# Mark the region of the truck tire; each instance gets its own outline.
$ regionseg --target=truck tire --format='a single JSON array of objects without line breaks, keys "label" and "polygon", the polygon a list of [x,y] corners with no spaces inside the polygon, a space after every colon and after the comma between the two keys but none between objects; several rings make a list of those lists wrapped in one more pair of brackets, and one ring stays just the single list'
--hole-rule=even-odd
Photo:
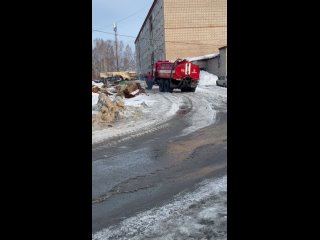
[{"label": "truck tire", "polygon": [[191,92],[195,92],[196,88],[190,88],[189,91]]},{"label": "truck tire", "polygon": [[159,90],[160,92],[164,92],[164,84],[162,79],[160,79],[158,80],[159,86]]},{"label": "truck tire", "polygon": [[170,84],[169,80],[164,80],[164,85],[163,83],[164,88],[164,92],[170,92]]}]

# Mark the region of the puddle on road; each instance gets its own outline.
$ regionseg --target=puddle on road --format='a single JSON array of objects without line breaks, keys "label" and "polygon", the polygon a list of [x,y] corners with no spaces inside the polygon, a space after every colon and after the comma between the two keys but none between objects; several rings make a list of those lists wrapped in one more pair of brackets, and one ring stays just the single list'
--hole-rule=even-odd
[{"label": "puddle on road", "polygon": [[226,143],[227,127],[226,123],[216,127],[212,126],[208,128],[203,129],[199,131],[195,135],[190,138],[180,140],[169,144],[167,152],[170,156],[170,159],[174,159],[176,161],[181,161],[188,158],[196,149],[202,146],[208,145]]}]

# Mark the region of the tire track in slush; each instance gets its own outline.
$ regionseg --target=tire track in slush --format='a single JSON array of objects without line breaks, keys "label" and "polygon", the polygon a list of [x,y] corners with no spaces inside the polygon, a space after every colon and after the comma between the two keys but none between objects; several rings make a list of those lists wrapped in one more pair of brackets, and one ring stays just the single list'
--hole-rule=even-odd
[{"label": "tire track in slush", "polygon": [[[113,137],[106,138],[93,144],[92,151],[100,150],[111,147],[119,145],[119,144],[132,139],[164,129],[170,126],[168,122],[173,118],[174,118],[176,114],[184,114],[190,111],[192,107],[191,101],[182,96],[181,97],[172,95],[167,96],[163,94],[161,94],[162,99],[164,99],[165,103],[161,102],[162,105],[168,106],[165,111],[164,111],[159,114],[163,117],[155,121],[151,121],[150,123],[142,125],[137,124],[138,127],[130,131],[124,131],[120,133]],[[170,111],[175,111],[175,113],[169,116],[165,116],[167,112],[172,112]]]},{"label": "tire track in slush", "polygon": [[[117,184],[111,189],[105,193],[94,199],[92,199],[92,204],[99,203],[104,201],[113,196],[117,194],[127,193],[131,193],[151,187],[152,187],[152,184],[144,184],[134,183],[134,182],[143,178],[149,177],[162,171],[168,168],[162,168],[143,176],[135,176],[128,179]],[[206,97],[199,94],[193,96],[181,94],[178,99],[179,103],[179,109],[175,114],[182,115],[186,115],[187,118],[191,119],[194,115],[198,115],[202,112],[201,118],[203,113],[204,107],[208,110],[204,113],[207,114],[209,107],[211,111],[215,111]],[[113,146],[125,141],[141,136],[148,133],[151,133],[164,128],[169,127],[169,123],[165,123],[161,125],[154,128],[133,134],[131,136],[112,141],[95,149],[101,149]],[[208,117],[209,121],[206,121],[204,124],[197,128],[193,129],[193,132],[199,128],[204,127],[211,124],[215,120],[216,114],[212,115],[208,114]],[[121,187],[127,184],[131,184],[132,188],[125,190]],[[162,96],[169,101],[173,101],[168,96]],[[210,118],[214,115],[214,119]],[[222,105],[219,102],[218,105]],[[196,107],[193,106],[196,105]]]},{"label": "tire track in slush", "polygon": [[[182,135],[186,135],[214,123],[216,119],[216,111],[226,111],[226,97],[212,94],[212,92],[201,91],[194,93],[184,93],[176,92],[172,94],[159,94],[163,100],[159,104],[167,106],[162,112],[157,114],[162,117],[154,121],[150,121],[149,123],[141,125],[140,126],[138,121],[135,129],[128,131],[124,131],[112,137],[107,138],[107,137],[93,144],[92,151],[100,150],[118,145],[124,142],[141,136],[159,131],[170,126],[169,121],[177,115],[185,115],[186,118],[190,125],[184,132]],[[165,112],[176,111],[174,115],[165,116]]]},{"label": "tire track in slush", "polygon": [[[178,136],[185,123],[178,132],[172,125],[173,122],[177,123],[181,121],[188,124],[187,128],[196,125],[196,127],[189,130],[185,135],[192,133],[217,121],[217,112],[221,111],[226,113],[226,96],[222,96],[213,92],[201,91],[194,93],[185,93],[175,92],[172,94],[159,94],[154,98],[161,101],[158,103],[169,105],[160,107],[151,116],[157,120],[141,126],[137,120],[136,125],[137,128],[131,131],[123,132],[106,140],[97,144],[92,145],[92,151],[105,149],[150,133],[150,137],[156,136],[155,132],[167,129],[164,131],[171,131]],[[136,172],[130,175],[126,175],[121,179],[113,180],[109,187],[92,199],[93,206],[97,209],[104,204],[114,201],[118,198],[126,198],[132,196],[139,195],[141,191],[151,191],[155,188],[159,178],[171,180],[167,167],[156,166],[155,168],[142,172]],[[119,232],[109,232],[110,228],[101,231],[93,235],[93,239],[113,239],[113,237],[118,236]],[[181,173],[181,178],[184,179],[185,171],[177,165],[176,173]],[[140,236],[134,236],[138,239],[143,239],[147,236],[157,237],[153,233]],[[191,236],[186,236],[185,233],[173,233],[184,239]],[[165,111],[171,111],[176,109],[175,114],[170,115],[165,115]],[[207,120],[197,122],[199,115]],[[147,117],[140,122],[154,120]],[[190,205],[190,209],[194,209],[194,202]],[[142,229],[138,225],[139,233]],[[186,206],[179,203],[178,206]],[[173,223],[177,219],[172,219]],[[101,217],[98,213],[97,218]],[[140,225],[144,228],[145,224]],[[152,107],[157,107],[157,104]],[[168,217],[172,216],[169,213]],[[207,221],[206,219],[199,220]],[[126,232],[123,237],[128,233]],[[145,137],[149,138],[149,135]],[[107,236],[110,234],[110,238]],[[203,192],[208,193],[208,191]]]}]

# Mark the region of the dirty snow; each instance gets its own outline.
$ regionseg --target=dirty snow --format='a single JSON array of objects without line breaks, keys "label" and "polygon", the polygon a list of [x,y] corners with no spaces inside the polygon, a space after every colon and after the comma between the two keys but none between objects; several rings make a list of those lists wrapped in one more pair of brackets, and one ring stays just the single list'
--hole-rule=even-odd
[{"label": "dirty snow", "polygon": [[157,104],[157,100],[151,100],[153,99],[149,96],[145,94],[140,94],[133,98],[128,98],[124,99],[125,105],[126,106],[136,106],[147,105],[148,107],[152,107],[156,102]]},{"label": "dirty snow", "polygon": [[92,82],[92,86],[98,86],[100,88],[105,84],[102,83],[95,83],[93,80]]},{"label": "dirty snow", "polygon": [[181,193],[177,195],[173,201],[164,205],[138,214],[123,221],[116,225],[107,228],[92,235],[92,240],[123,239],[131,239],[135,240],[146,239],[214,239],[220,240],[227,239],[227,176],[221,178],[206,180],[199,184],[195,191],[187,193]]},{"label": "dirty snow", "polygon": [[134,98],[124,99],[126,111],[123,114],[124,118],[115,123],[110,127],[103,128],[99,127],[93,128],[92,137],[92,144],[98,143],[105,140],[115,137],[122,137],[126,136],[126,139],[134,137],[134,133],[142,134],[143,133],[157,130],[166,127],[165,122],[173,117],[179,108],[179,102],[178,97],[170,96],[170,93],[159,93],[158,89],[156,89],[149,91],[145,94],[140,94]]},{"label": "dirty snow", "polygon": [[[124,99],[126,109],[123,115],[125,117],[118,122],[111,124],[113,127],[94,127],[92,134],[92,143],[95,144],[115,137],[129,139],[143,134],[147,132],[155,131],[166,127],[166,122],[174,116],[181,106],[186,105],[191,108],[191,112],[186,117],[190,126],[183,130],[182,135],[186,135],[214,123],[216,118],[217,107],[226,103],[227,99],[227,89],[216,86],[216,81],[218,77],[205,71],[201,71],[199,85],[195,93],[180,93],[178,89],[173,94],[169,93],[159,93],[158,86],[154,86],[152,90],[147,90],[146,94],[140,94],[135,97],[128,99]],[[97,102],[96,95],[93,94],[92,99],[93,110],[97,110],[93,105]],[[141,81],[141,85],[144,86],[144,81]],[[116,95],[110,97],[112,98]]]},{"label": "dirty snow", "polygon": [[194,95],[188,93],[188,97],[192,100],[193,107],[192,114],[188,119],[190,126],[184,129],[180,136],[186,135],[196,131],[202,128],[210,125],[214,123],[216,119],[216,115],[217,109],[226,104],[227,96],[227,89],[216,86],[216,81],[218,77],[205,71],[200,71],[200,77],[199,84]]},{"label": "dirty snow", "polygon": [[[118,224],[102,230],[92,235],[92,239],[96,240],[117,239],[131,239],[135,240],[150,239],[212,239],[222,240],[227,239],[227,176],[221,177],[223,178],[207,180],[201,183],[195,190],[188,193],[182,193],[178,195],[170,202],[166,204],[138,214],[134,216],[124,220]],[[134,98],[124,99],[126,108],[126,118],[112,124],[112,127],[99,128],[93,129],[92,138],[92,143],[94,144],[116,136],[123,140],[131,138],[151,129],[166,127],[166,122],[174,116],[181,106],[186,106],[192,109],[186,116],[190,126],[183,130],[183,135],[188,134],[215,122],[218,109],[227,104],[227,88],[216,86],[217,76],[201,70],[200,77],[200,83],[195,93],[181,93],[177,90],[173,93],[159,93],[157,87],[149,91],[145,94],[140,94]],[[93,94],[93,106],[96,101],[96,95]]]},{"label": "dirty snow", "polygon": [[[190,124],[190,126],[184,129],[182,132],[181,136],[187,135],[198,130],[202,128],[210,125],[214,123],[216,118],[216,111],[213,105],[212,106],[212,101],[208,101],[208,100],[212,96],[208,96],[207,95],[208,99],[202,98],[200,102],[198,98],[193,101],[194,107],[193,105],[194,110],[191,113],[188,119],[188,121]],[[213,96],[212,99],[214,99]]]}]

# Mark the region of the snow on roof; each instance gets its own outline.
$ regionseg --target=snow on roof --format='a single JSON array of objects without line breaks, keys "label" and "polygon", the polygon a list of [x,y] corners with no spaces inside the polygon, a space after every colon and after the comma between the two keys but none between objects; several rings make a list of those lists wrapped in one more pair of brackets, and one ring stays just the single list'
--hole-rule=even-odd
[{"label": "snow on roof", "polygon": [[190,57],[186,58],[187,60],[192,61],[201,60],[210,59],[215,57],[219,55],[219,53],[215,53],[213,54],[209,54],[201,56],[194,57]]}]

